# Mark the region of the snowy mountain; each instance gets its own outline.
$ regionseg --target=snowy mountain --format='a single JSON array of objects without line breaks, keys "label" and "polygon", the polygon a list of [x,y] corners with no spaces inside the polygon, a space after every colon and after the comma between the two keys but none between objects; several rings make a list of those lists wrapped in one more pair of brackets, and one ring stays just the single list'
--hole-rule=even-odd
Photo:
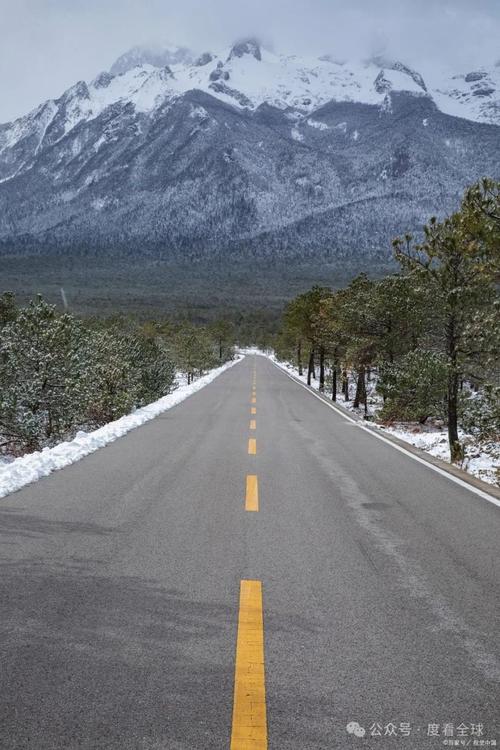
[{"label": "snowy mountain", "polygon": [[113,64],[110,69],[111,75],[116,76],[127,72],[135,67],[143,65],[149,65],[160,68],[168,65],[189,64],[193,61],[193,55],[187,48],[168,45],[159,46],[143,45],[141,46],[135,46],[120,56]]},{"label": "snowy mountain", "polygon": [[417,228],[432,214],[453,210],[466,184],[484,175],[500,178],[500,66],[451,75],[419,72],[398,61],[381,58],[356,63],[273,54],[249,38],[217,54],[207,52],[195,57],[181,48],[134,48],[90,83],[78,82],[58,99],[48,101],[15,122],[0,125],[0,240],[4,253],[55,250],[66,254],[84,248],[124,249],[129,254],[148,253],[182,257],[232,254],[233,259],[251,253],[280,258],[357,258],[358,266],[376,257],[388,258],[392,235]]}]

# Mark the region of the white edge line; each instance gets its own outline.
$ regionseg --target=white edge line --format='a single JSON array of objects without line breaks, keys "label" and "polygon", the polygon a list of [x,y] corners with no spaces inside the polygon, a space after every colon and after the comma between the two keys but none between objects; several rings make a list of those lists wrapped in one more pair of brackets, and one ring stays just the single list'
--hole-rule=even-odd
[{"label": "white edge line", "polygon": [[364,425],[357,420],[346,414],[333,404],[328,402],[308,386],[297,379],[285,369],[271,359],[266,357],[276,368],[319,400],[326,406],[333,410],[343,418],[359,427],[370,435],[380,440],[395,449],[444,477],[479,496],[498,507],[500,507],[500,500],[446,471],[397,444]]}]

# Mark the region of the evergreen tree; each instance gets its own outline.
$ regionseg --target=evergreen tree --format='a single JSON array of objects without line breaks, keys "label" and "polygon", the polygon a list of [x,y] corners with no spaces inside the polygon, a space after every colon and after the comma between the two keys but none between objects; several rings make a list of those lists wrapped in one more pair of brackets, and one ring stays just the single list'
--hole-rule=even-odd
[{"label": "evergreen tree", "polygon": [[324,360],[325,352],[323,344],[318,338],[318,332],[314,325],[318,316],[322,302],[326,298],[332,294],[330,289],[315,285],[310,291],[300,295],[288,305],[285,311],[285,325],[290,333],[295,336],[297,351],[297,361],[299,373],[303,373],[303,345],[306,344],[308,348],[308,370],[307,381],[310,386],[311,378],[315,376],[315,356],[319,355],[320,371],[320,389],[324,388]]},{"label": "evergreen tree", "polygon": [[476,186],[467,191],[460,211],[439,223],[434,217],[425,228],[424,242],[414,244],[410,235],[394,241],[396,257],[411,275],[417,285],[424,285],[432,295],[434,326],[439,333],[441,346],[446,356],[448,373],[447,394],[447,420],[451,460],[455,462],[463,459],[463,447],[459,442],[458,427],[460,382],[467,377],[469,365],[487,355],[489,332],[480,325],[474,325],[474,321],[484,320],[484,313],[491,309],[498,298],[494,283],[500,272],[500,225],[495,218],[500,211],[499,191],[488,184],[488,188]]},{"label": "evergreen tree", "polygon": [[445,416],[446,410],[447,376],[447,365],[445,357],[439,353],[419,349],[408,353],[403,356],[396,362],[387,362],[380,368],[380,377],[377,387],[378,391],[384,396],[384,405],[379,415],[382,420],[387,421],[401,420],[406,421],[417,421],[423,425],[430,416],[441,418]]},{"label": "evergreen tree", "polygon": [[220,318],[210,325],[208,331],[211,336],[215,339],[218,351],[218,356],[220,363],[231,357],[233,344],[235,336],[234,324],[229,319]]},{"label": "evergreen tree", "polygon": [[16,303],[14,292],[4,292],[0,297],[0,328],[7,323],[14,321],[17,318],[18,310]]},{"label": "evergreen tree", "polygon": [[39,299],[20,310],[15,320],[3,327],[0,342],[0,433],[14,444],[25,445],[29,448],[37,448],[46,440],[52,441],[63,436],[68,429],[85,415],[86,392],[82,385],[85,379],[86,364],[84,355],[85,333],[83,326],[70,315],[58,315],[54,307]]}]

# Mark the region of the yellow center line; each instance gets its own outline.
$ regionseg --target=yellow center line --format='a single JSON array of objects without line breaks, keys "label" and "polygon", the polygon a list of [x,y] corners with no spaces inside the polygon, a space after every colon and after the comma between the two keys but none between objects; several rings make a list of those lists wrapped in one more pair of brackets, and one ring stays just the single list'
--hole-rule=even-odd
[{"label": "yellow center line", "polygon": [[252,404],[256,404],[256,397],[252,397],[251,402]]},{"label": "yellow center line", "polygon": [[256,455],[257,451],[256,440],[257,439],[251,438],[248,441],[248,453],[251,455]]},{"label": "yellow center line", "polygon": [[252,415],[256,415],[257,409],[256,411],[256,407],[251,407],[251,413]]},{"label": "yellow center line", "polygon": [[252,580],[241,580],[240,587],[239,615],[236,654],[234,696],[231,741],[230,750],[268,750],[265,683],[262,582]]},{"label": "yellow center line", "polygon": [[247,475],[246,484],[246,489],[245,510],[251,512],[259,512],[259,502],[258,481],[258,477],[255,475]]},{"label": "yellow center line", "polygon": [[250,430],[256,430],[256,421],[257,420],[254,419],[250,420]]}]

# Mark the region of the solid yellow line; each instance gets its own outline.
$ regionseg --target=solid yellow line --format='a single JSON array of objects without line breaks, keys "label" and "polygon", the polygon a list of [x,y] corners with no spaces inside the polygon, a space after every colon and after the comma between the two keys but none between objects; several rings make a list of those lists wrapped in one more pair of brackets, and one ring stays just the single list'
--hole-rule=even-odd
[{"label": "solid yellow line", "polygon": [[246,492],[245,507],[246,511],[253,512],[258,512],[259,510],[258,479],[256,475],[247,475],[246,484]]},{"label": "solid yellow line", "polygon": [[256,420],[252,419],[251,421],[250,419],[250,429],[252,430],[256,430]]},{"label": "solid yellow line", "polygon": [[248,453],[251,455],[256,455],[257,450],[256,443],[256,439],[252,438],[251,437],[248,441]]},{"label": "solid yellow line", "polygon": [[262,596],[262,585],[261,581],[242,580],[240,584],[240,593],[238,631],[236,650],[234,697],[231,740],[230,750],[268,750],[265,684],[263,611]]},{"label": "solid yellow line", "polygon": [[256,411],[256,407],[251,407],[251,414],[254,415],[255,415],[257,410]]}]

